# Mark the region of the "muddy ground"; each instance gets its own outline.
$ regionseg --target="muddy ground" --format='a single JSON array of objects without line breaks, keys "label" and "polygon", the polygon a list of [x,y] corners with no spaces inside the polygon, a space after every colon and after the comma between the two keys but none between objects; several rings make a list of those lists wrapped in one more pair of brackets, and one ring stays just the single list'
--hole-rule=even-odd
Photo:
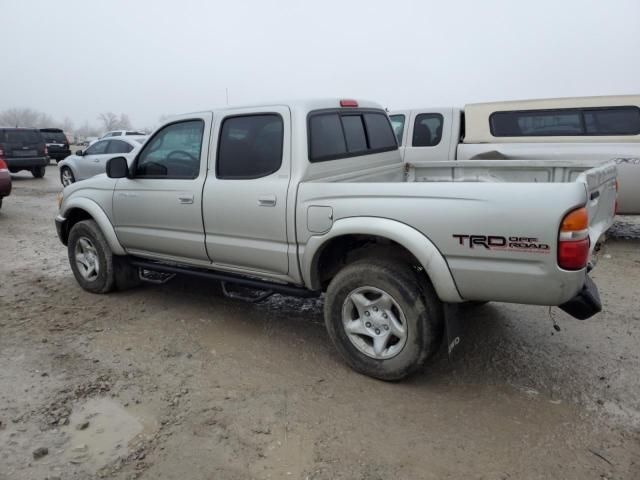
[{"label": "muddy ground", "polygon": [[[151,285],[122,293],[95,295],[80,290],[69,268],[65,249],[58,241],[53,223],[59,186],[57,167],[51,164],[43,181],[22,173],[14,176],[14,190],[0,212],[0,479],[301,479],[640,479],[640,235],[638,218],[617,226],[594,273],[604,304],[604,312],[586,322],[572,319],[556,308],[495,304],[464,311],[464,341],[456,359],[450,360],[442,352],[423,372],[400,384],[383,383],[354,373],[339,360],[323,328],[321,302],[277,296],[259,306],[225,298],[216,284],[177,278],[162,287]],[[556,318],[562,330],[555,332],[550,315]]]}]

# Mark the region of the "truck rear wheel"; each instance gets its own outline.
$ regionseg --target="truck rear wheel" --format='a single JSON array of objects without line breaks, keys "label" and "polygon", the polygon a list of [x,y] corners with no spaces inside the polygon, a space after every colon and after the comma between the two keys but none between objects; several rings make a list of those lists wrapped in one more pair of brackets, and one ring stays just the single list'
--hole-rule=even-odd
[{"label": "truck rear wheel", "polygon": [[443,315],[442,304],[426,279],[422,283],[410,266],[398,262],[369,259],[365,259],[346,266],[334,277],[327,290],[324,311],[325,321],[329,335],[340,354],[353,369],[368,376],[389,381],[399,380],[416,371],[438,348],[442,337]]},{"label": "truck rear wheel", "polygon": [[73,226],[69,234],[68,245],[68,255],[71,267],[75,277],[82,288],[93,293],[107,293],[113,289],[115,285],[114,257],[108,244],[96,222],[92,220],[85,220],[77,223]]}]

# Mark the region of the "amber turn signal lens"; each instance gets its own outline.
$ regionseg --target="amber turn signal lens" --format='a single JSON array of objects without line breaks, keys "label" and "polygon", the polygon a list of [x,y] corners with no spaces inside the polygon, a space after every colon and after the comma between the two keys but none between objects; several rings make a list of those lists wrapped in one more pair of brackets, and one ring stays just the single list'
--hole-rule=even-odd
[{"label": "amber turn signal lens", "polygon": [[575,210],[566,215],[562,222],[561,229],[562,232],[568,232],[579,231],[587,229],[589,225],[588,214],[587,210],[583,207]]}]

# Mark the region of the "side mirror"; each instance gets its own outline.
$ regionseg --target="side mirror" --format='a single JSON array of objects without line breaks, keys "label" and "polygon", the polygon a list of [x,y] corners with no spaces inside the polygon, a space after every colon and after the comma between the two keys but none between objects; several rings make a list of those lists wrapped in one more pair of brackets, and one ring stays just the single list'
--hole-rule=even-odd
[{"label": "side mirror", "polygon": [[77,150],[75,153],[75,155],[79,156],[83,156],[84,154],[83,150],[79,149],[81,150]]},{"label": "side mirror", "polygon": [[108,160],[106,166],[106,173],[109,178],[123,178],[127,177],[129,172],[128,165],[127,161],[125,157],[116,157]]}]

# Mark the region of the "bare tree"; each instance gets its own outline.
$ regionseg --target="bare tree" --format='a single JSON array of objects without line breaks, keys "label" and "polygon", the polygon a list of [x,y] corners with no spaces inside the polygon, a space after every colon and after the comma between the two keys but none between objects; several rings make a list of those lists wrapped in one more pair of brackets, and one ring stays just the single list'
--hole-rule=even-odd
[{"label": "bare tree", "polygon": [[0,125],[5,126],[35,128],[39,126],[39,121],[41,117],[41,113],[29,108],[11,108],[0,113]]},{"label": "bare tree", "polygon": [[124,113],[121,113],[120,116],[118,126],[117,128],[120,129],[124,130],[128,129],[132,129],[132,125],[130,119],[128,115]]},{"label": "bare tree", "polygon": [[103,125],[105,131],[108,131],[118,129],[119,121],[118,117],[115,113],[111,112],[106,112],[98,114],[98,119]]}]

